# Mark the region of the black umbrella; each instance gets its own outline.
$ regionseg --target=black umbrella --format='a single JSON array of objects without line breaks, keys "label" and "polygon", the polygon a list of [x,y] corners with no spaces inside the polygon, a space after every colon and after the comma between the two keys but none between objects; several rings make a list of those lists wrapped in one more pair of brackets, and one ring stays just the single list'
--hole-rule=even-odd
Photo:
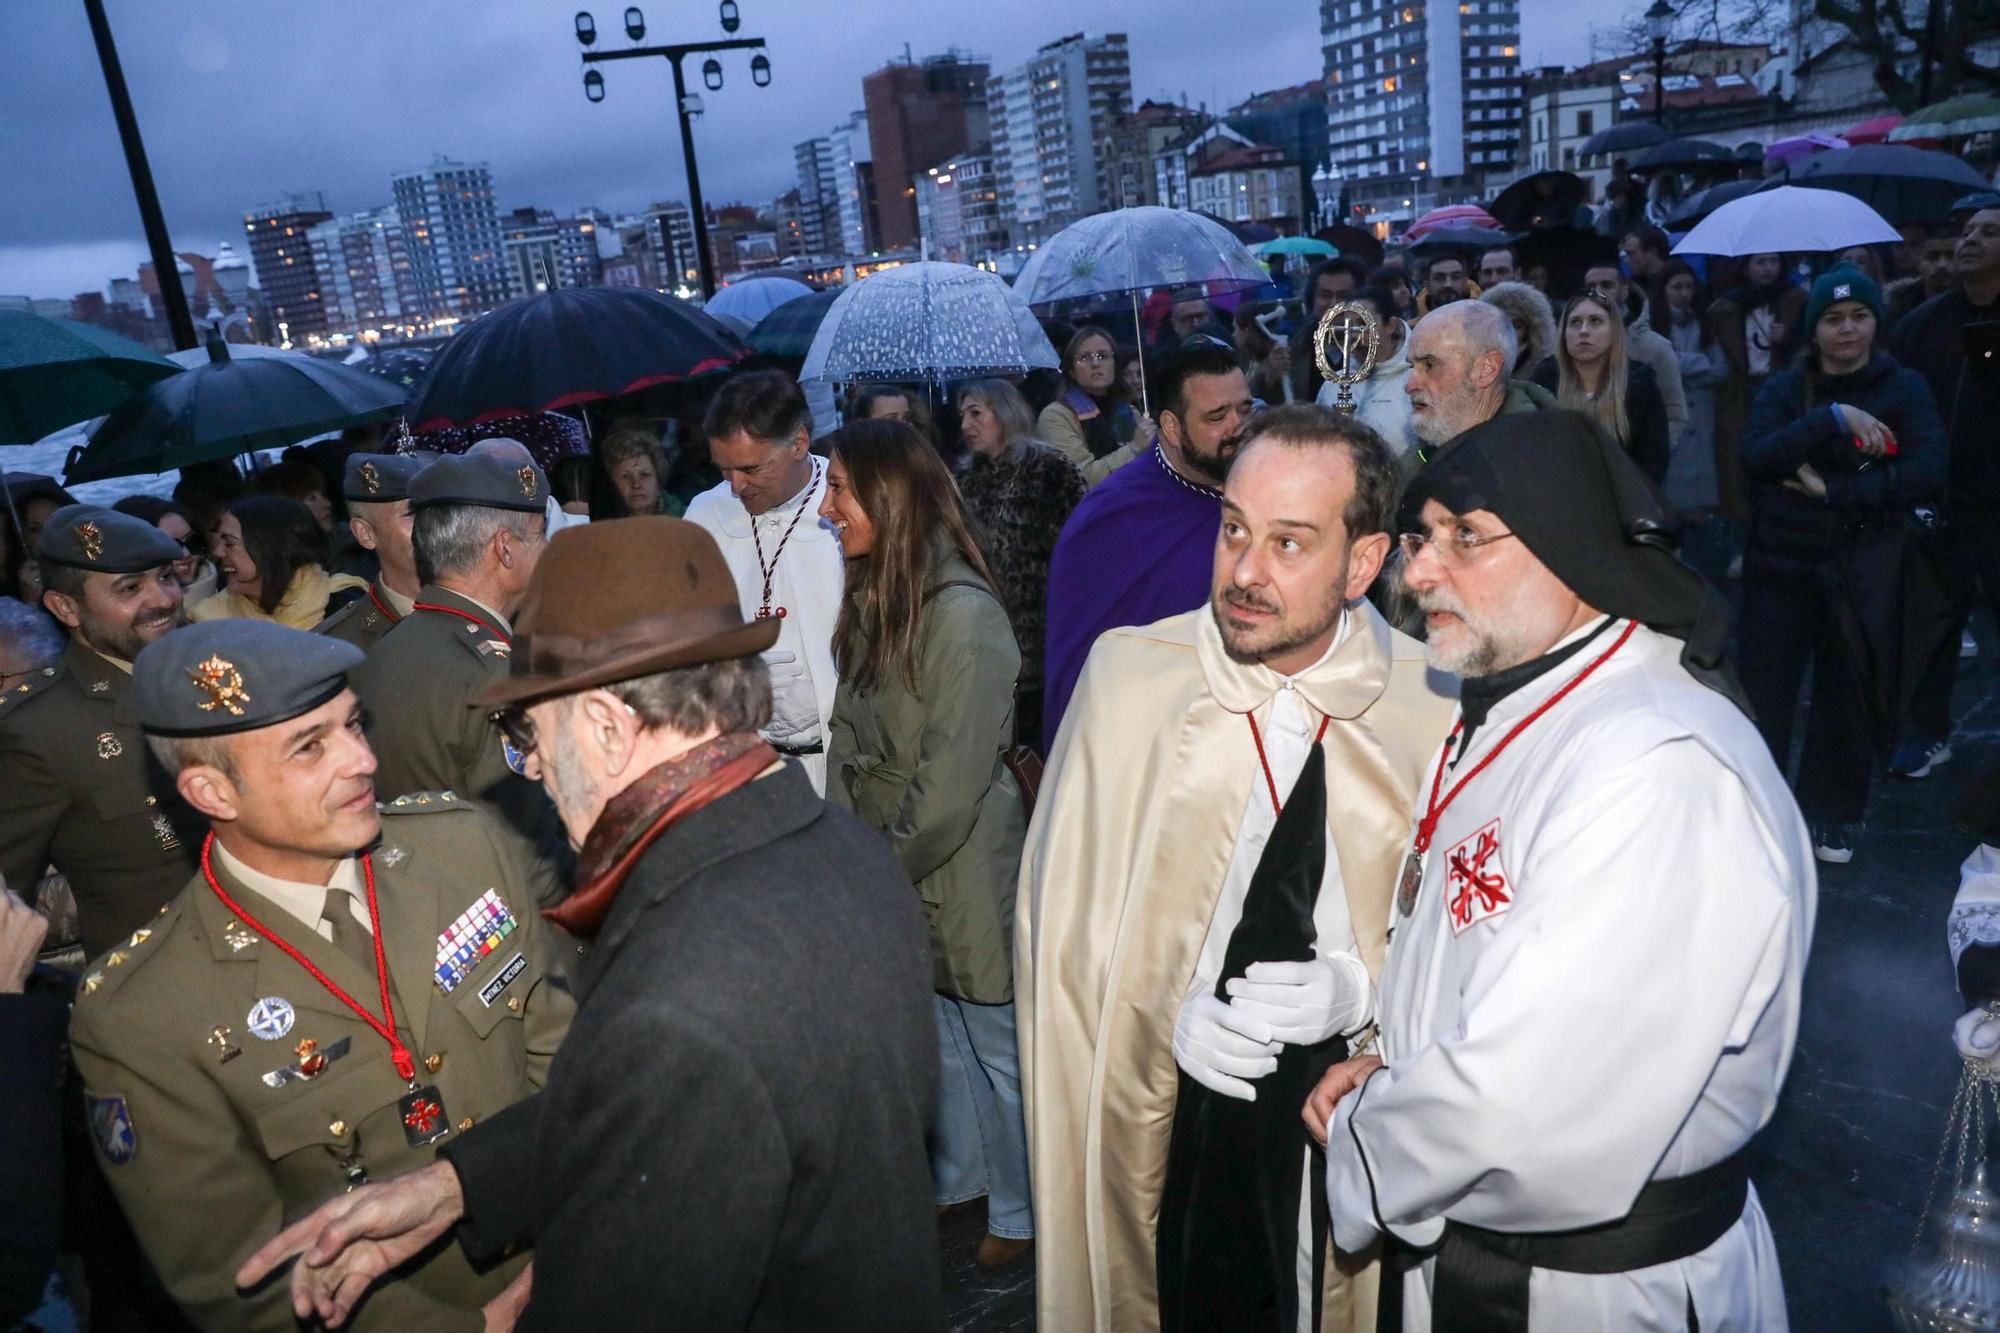
[{"label": "black umbrella", "polygon": [[1579,156],[1591,156],[1603,154],[1627,153],[1648,148],[1666,142],[1670,136],[1661,126],[1651,120],[1634,120],[1614,125],[1591,136],[1578,149]]},{"label": "black umbrella", "polygon": [[1954,202],[1968,191],[1992,188],[1981,174],[1956,156],[1902,145],[1877,144],[1821,153],[1791,164],[1784,173],[1766,183],[1840,190],[1863,200],[1893,226],[1941,221],[1949,215]]},{"label": "black umbrella", "polygon": [[1750,179],[1723,182],[1700,191],[1684,200],[1666,218],[1664,225],[1667,231],[1680,231],[1690,229],[1725,204],[1766,187],[1764,179]]},{"label": "black umbrella", "polygon": [[689,303],[649,289],[594,287],[550,291],[516,300],[477,320],[446,344],[414,391],[410,411],[412,429],[425,430],[557,410],[728,369],[749,354],[735,334]]},{"label": "black umbrella", "polygon": [[1474,252],[1509,243],[1515,239],[1513,233],[1488,228],[1472,227],[1440,227],[1430,231],[1408,248],[1412,255],[1427,256],[1443,253]]},{"label": "black umbrella", "polygon": [[1546,292],[1558,307],[1569,296],[1581,290],[1583,274],[1591,267],[1618,264],[1618,240],[1589,229],[1570,227],[1533,229],[1514,244],[1524,272],[1539,267],[1546,272]]},{"label": "black umbrella", "polygon": [[1502,226],[1521,231],[1540,226],[1565,226],[1573,224],[1577,210],[1588,197],[1588,186],[1580,176],[1568,171],[1546,170],[1523,177],[1506,187],[1488,207],[1488,211]]},{"label": "black umbrella", "polygon": [[74,452],[64,472],[67,483],[165,471],[202,462],[225,460],[247,451],[286,446],[332,430],[389,420],[400,414],[405,396],[399,386],[340,364],[298,355],[232,359],[223,340],[213,336],[206,345],[210,361],[180,372],[147,388],[108,416],[93,433],[88,445]]},{"label": "black umbrella", "polygon": [[1347,223],[1319,229],[1313,235],[1336,246],[1340,256],[1358,259],[1372,269],[1381,265],[1384,255],[1384,248],[1380,240],[1367,230]]},{"label": "black umbrella", "polygon": [[1668,170],[1689,170],[1719,163],[1732,164],[1736,161],[1730,150],[1713,142],[1695,139],[1670,139],[1644,150],[1630,165],[1633,172]]},{"label": "black umbrella", "polygon": [[436,349],[431,347],[410,347],[374,352],[356,368],[399,385],[406,391],[412,390],[428,369],[436,354]]}]

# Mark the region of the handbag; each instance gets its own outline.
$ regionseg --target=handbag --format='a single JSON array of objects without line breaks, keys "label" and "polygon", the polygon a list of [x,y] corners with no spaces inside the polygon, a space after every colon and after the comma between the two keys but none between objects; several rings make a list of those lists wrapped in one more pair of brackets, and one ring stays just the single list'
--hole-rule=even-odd
[{"label": "handbag", "polygon": [[[1019,789],[1025,817],[1031,820],[1044,771],[1044,761],[1037,751],[1027,745],[1011,744],[1000,750],[999,759],[1015,780]],[[997,595],[984,584],[970,580],[950,580],[929,588],[924,595],[925,604],[938,592],[951,587],[966,587],[976,589],[999,601]]]}]

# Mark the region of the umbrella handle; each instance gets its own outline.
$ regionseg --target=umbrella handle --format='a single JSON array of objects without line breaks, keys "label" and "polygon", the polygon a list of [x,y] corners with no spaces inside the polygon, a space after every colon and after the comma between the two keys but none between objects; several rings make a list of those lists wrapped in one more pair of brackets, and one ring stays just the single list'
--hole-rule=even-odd
[{"label": "umbrella handle", "polygon": [[1150,416],[1148,381],[1144,365],[1144,342],[1143,329],[1140,323],[1139,306],[1136,287],[1128,292],[1130,299],[1134,324],[1135,346],[1135,354],[1141,359],[1142,415]]}]

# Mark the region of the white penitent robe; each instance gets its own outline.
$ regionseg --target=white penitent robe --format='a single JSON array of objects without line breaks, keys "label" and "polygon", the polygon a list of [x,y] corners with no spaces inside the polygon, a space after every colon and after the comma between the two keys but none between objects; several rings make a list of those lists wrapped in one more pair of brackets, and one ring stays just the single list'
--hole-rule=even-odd
[{"label": "white penitent robe", "polygon": [[[1256,860],[1235,872],[1250,837],[1273,822],[1245,713],[1257,715],[1282,792],[1297,779],[1311,735],[1279,736],[1280,679],[1263,667],[1232,662],[1205,608],[1150,625],[1109,631],[1094,645],[1055,747],[1024,851],[1016,941],[1016,1000],[1037,1218],[1039,1323],[1044,1330],[1141,1333],[1158,1327],[1155,1232],[1179,1079],[1171,1044],[1179,1005],[1203,971],[1212,986]],[[1448,724],[1450,684],[1426,671],[1421,650],[1363,602],[1349,609],[1349,632],[1326,657],[1291,681],[1303,718],[1332,717],[1323,743],[1328,781],[1328,866],[1338,891],[1321,893],[1316,914],[1326,939],[1347,938],[1373,974],[1380,961],[1390,897],[1421,766]],[[1353,1293],[1336,1291],[1325,1327],[1351,1326]]]},{"label": "white penitent robe", "polygon": [[[1327,1185],[1336,1241],[1353,1249],[1385,1226],[1412,1245],[1434,1244],[1448,1219],[1515,1234],[1570,1230],[1622,1219],[1647,1181],[1685,1176],[1730,1157],[1771,1117],[1793,1047],[1817,890],[1808,836],[1791,795],[1748,718],[1680,667],[1680,642],[1638,626],[1628,641],[1469,781],[1438,822],[1412,915],[1395,919],[1379,996],[1385,1068],[1341,1102],[1329,1131]],[[1740,1220],[1704,1251],[1679,1261],[1607,1276],[1531,1270],[1529,1316],[1535,1331],[1685,1329],[1690,1298],[1703,1330],[1783,1331],[1787,1317],[1771,1234],[1753,1188]],[[1447,793],[1520,721],[1603,655],[1629,625],[1617,621],[1563,663],[1498,702],[1443,782]],[[1430,1330],[1432,1258],[1404,1279],[1405,1330]]]},{"label": "white penitent robe", "polygon": [[771,590],[771,606],[784,608],[777,642],[763,654],[773,686],[773,717],[761,734],[777,745],[794,748],[821,746],[820,751],[797,757],[822,796],[825,791],[827,729],[839,676],[833,658],[833,631],[844,590],[844,563],[838,539],[830,523],[815,512],[824,497],[825,462],[815,457],[813,479],[800,494],[752,519],[726,481],[693,498],[685,516],[714,535],[736,582],[744,616],[756,617],[763,601],[764,567],[776,562]]}]

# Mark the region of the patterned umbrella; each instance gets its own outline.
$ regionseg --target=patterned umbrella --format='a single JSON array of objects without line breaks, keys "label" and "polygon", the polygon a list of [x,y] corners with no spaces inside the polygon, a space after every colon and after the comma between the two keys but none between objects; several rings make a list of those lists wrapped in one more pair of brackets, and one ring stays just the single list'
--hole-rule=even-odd
[{"label": "patterned umbrella", "polygon": [[1476,204],[1456,204],[1433,209],[1420,217],[1409,227],[1402,239],[1407,243],[1420,240],[1429,232],[1443,228],[1481,228],[1498,230],[1499,222],[1482,207]]},{"label": "patterned umbrella", "polygon": [[26,442],[114,408],[146,386],[176,374],[176,365],[130,340],[91,325],[11,310],[0,312],[0,442]]},{"label": "patterned umbrella", "polygon": [[436,354],[436,349],[431,347],[411,347],[375,352],[360,363],[357,368],[400,385],[407,391],[413,389],[427,371]]},{"label": "patterned umbrella", "polygon": [[462,454],[475,443],[492,438],[511,438],[525,445],[546,473],[564,459],[590,456],[590,439],[582,422],[560,413],[538,413],[519,417],[490,419],[473,426],[452,426],[415,433],[395,440],[389,451],[403,453],[426,449],[447,454]]},{"label": "patterned umbrella", "polygon": [[749,353],[737,336],[691,304],[649,289],[596,287],[549,291],[516,300],[477,320],[444,345],[415,391],[409,414],[414,431],[526,415],[614,397],[732,367]]},{"label": "patterned umbrella", "polygon": [[996,275],[960,263],[918,262],[876,272],[842,292],[819,327],[799,378],[804,381],[850,382],[867,379],[943,383],[974,376],[1011,374],[1059,364],[1056,352],[1022,298]]},{"label": "patterned umbrella", "polygon": [[814,293],[785,303],[764,317],[752,330],[746,342],[756,352],[771,359],[801,361],[809,354],[815,333],[842,291],[837,289]]},{"label": "patterned umbrella", "polygon": [[1140,295],[1162,287],[1202,286],[1210,295],[1259,287],[1270,281],[1269,271],[1222,224],[1200,214],[1182,210],[1149,206],[1123,209],[1086,217],[1070,225],[1041,245],[1016,277],[1014,288],[1029,305],[1037,307],[1098,296]]}]

